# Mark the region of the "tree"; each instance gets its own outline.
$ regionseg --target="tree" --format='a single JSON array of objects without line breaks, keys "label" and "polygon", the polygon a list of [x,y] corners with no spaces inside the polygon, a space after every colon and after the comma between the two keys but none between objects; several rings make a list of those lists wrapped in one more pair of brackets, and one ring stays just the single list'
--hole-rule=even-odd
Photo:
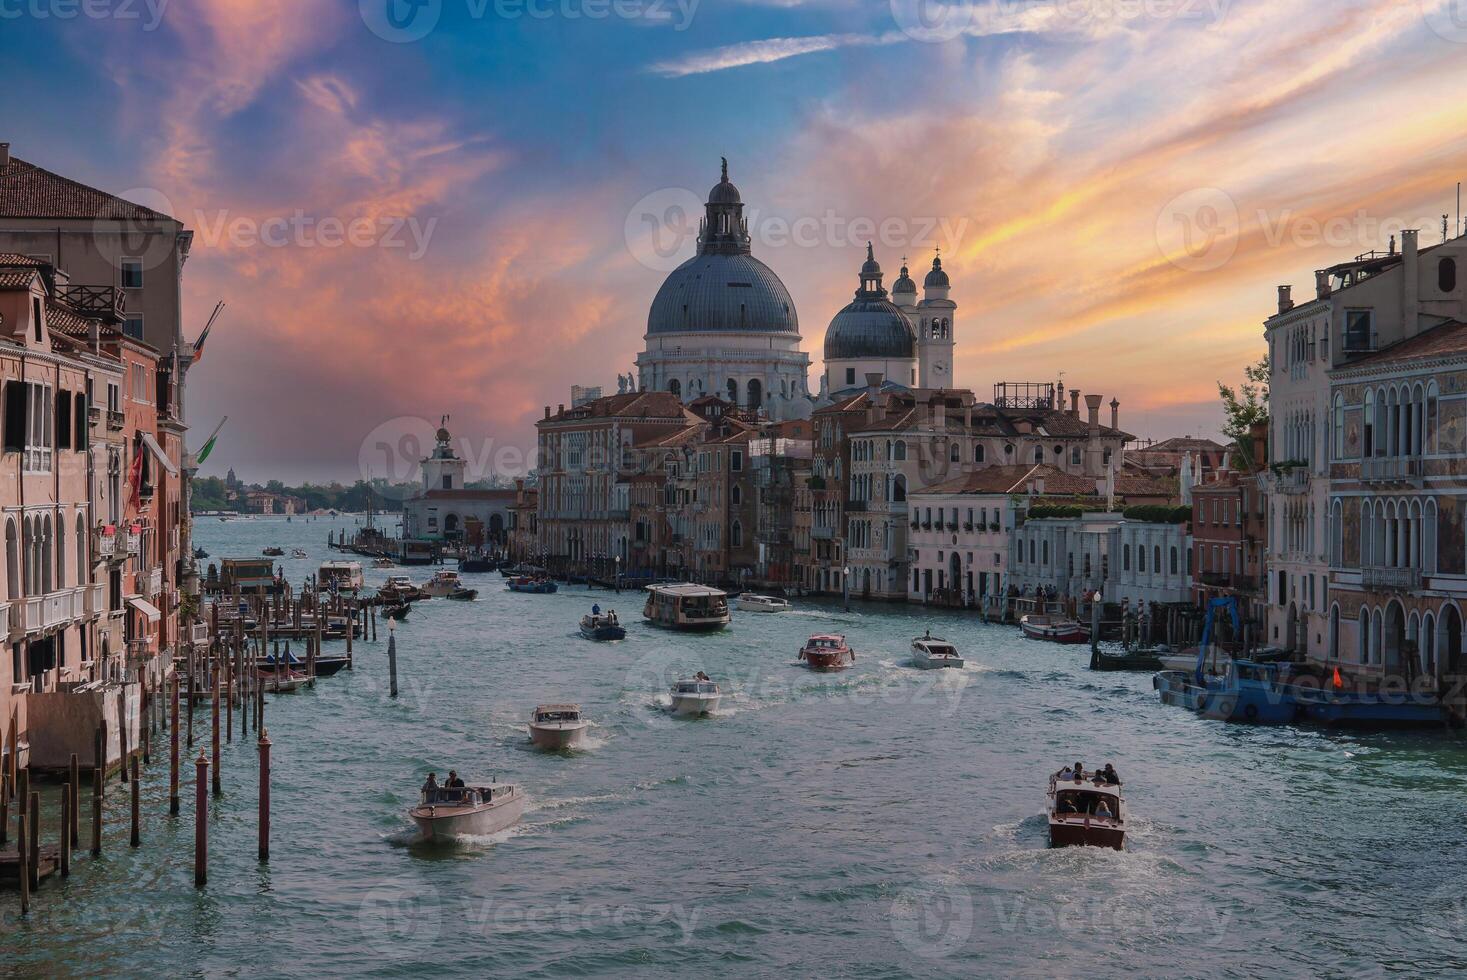
[{"label": "tree", "polygon": [[1269,357],[1265,354],[1257,363],[1244,368],[1244,381],[1236,388],[1218,381],[1218,391],[1223,403],[1225,419],[1222,434],[1236,446],[1233,455],[1234,465],[1241,470],[1253,470],[1265,463],[1254,451],[1251,434],[1253,426],[1259,423],[1267,424],[1269,417]]}]

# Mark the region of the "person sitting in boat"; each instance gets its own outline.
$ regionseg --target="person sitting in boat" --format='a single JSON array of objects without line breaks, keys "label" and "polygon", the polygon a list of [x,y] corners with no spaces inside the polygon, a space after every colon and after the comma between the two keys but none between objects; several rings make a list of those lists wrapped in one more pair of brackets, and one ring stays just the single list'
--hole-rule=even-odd
[{"label": "person sitting in boat", "polygon": [[1106,783],[1110,785],[1120,785],[1118,774],[1112,764],[1106,764],[1102,772],[1105,777]]},{"label": "person sitting in boat", "polygon": [[610,610],[608,614],[608,618],[610,625],[614,626],[619,625],[618,618],[615,610]]},{"label": "person sitting in boat", "polygon": [[1071,794],[1061,794],[1058,806],[1059,812],[1070,814],[1077,813],[1078,810]]},{"label": "person sitting in boat", "polygon": [[1081,782],[1084,777],[1084,772],[1083,763],[1077,761],[1073,768],[1073,777],[1075,782]]},{"label": "person sitting in boat", "polygon": [[1058,780],[1062,782],[1066,782],[1071,781],[1074,777],[1074,769],[1068,764],[1060,770],[1057,776]]},{"label": "person sitting in boat", "polygon": [[433,802],[436,798],[440,788],[436,778],[436,773],[430,772],[425,782],[420,789],[426,802]]},{"label": "person sitting in boat", "polygon": [[452,789],[463,789],[465,785],[464,781],[458,775],[455,770],[451,770],[444,785],[445,788]]},{"label": "person sitting in boat", "polygon": [[1114,816],[1107,800],[1102,796],[1096,805],[1094,812],[1094,816],[1098,817],[1113,818]]}]

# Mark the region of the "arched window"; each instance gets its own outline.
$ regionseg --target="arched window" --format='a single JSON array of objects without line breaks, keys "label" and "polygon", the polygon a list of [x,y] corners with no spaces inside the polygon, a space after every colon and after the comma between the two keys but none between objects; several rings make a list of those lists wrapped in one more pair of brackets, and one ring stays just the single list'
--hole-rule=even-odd
[{"label": "arched window", "polygon": [[1042,464],[1044,460],[1043,455],[1043,448],[1040,446],[1035,446],[1033,453],[1033,462],[1037,464]]},{"label": "arched window", "polygon": [[902,461],[906,460],[906,447],[904,441],[899,440],[895,442],[893,449],[893,459],[897,461]]},{"label": "arched window", "polygon": [[1154,572],[1160,573],[1162,571],[1161,552],[1159,545],[1153,547],[1153,563],[1152,567]]},{"label": "arched window", "polygon": [[1362,418],[1363,422],[1362,431],[1363,438],[1362,451],[1362,457],[1369,457],[1375,454],[1375,434],[1374,430],[1375,416],[1375,400],[1373,391],[1367,390],[1365,394]]},{"label": "arched window", "polygon": [[985,459],[985,450],[983,444],[975,444],[974,449],[974,463],[983,463]]},{"label": "arched window", "polygon": [[1331,606],[1328,635],[1328,658],[1332,660],[1338,660],[1339,652],[1340,610],[1337,603]]},{"label": "arched window", "polygon": [[1124,544],[1122,554],[1123,562],[1123,571],[1130,571],[1131,567],[1131,548],[1129,544]]},{"label": "arched window", "polygon": [[1138,573],[1146,573],[1146,553],[1144,545],[1139,545],[1136,550],[1137,570]]},{"label": "arched window", "polygon": [[50,515],[44,517],[43,533],[40,544],[41,581],[42,591],[47,594],[53,591],[53,557],[52,546],[53,536],[52,521]]},{"label": "arched window", "polygon": [[1438,264],[1438,289],[1445,294],[1455,291],[1457,274],[1455,260],[1449,256],[1440,260]]},{"label": "arched window", "polygon": [[905,502],[907,498],[907,494],[905,476],[901,474],[897,474],[893,480],[892,489],[892,502]]},{"label": "arched window", "polygon": [[740,521],[736,520],[732,523],[730,534],[731,545],[734,547],[742,547],[742,525]]},{"label": "arched window", "polygon": [[1343,393],[1337,392],[1334,397],[1332,420],[1333,452],[1333,458],[1337,460],[1345,458],[1344,398]]},{"label": "arched window", "polygon": [[6,523],[6,570],[7,596],[10,601],[20,599],[22,582],[21,575],[19,543],[16,522],[12,519],[8,519]]},{"label": "arched window", "polygon": [[680,399],[681,397],[681,385],[678,379],[674,378],[669,382],[668,387],[669,392],[673,394]]},{"label": "arched window", "polygon": [[756,409],[763,406],[763,394],[762,383],[757,379],[751,379],[747,385],[748,400],[747,405],[750,409]]},{"label": "arched window", "polygon": [[1169,566],[1170,574],[1174,575],[1178,574],[1178,549],[1174,544],[1170,549],[1170,561]]},{"label": "arched window", "polygon": [[730,502],[734,505],[740,505],[742,501],[742,492],[740,487],[735,483],[730,490]]},{"label": "arched window", "polygon": [[727,389],[728,401],[734,405],[738,405],[738,382],[731,378],[727,380],[726,389]]},{"label": "arched window", "polygon": [[956,442],[950,446],[950,460],[952,463],[956,463],[960,462],[960,447]]},{"label": "arched window", "polygon": [[1370,658],[1369,638],[1370,634],[1370,617],[1368,609],[1362,607],[1359,612],[1358,623],[1358,648],[1357,653],[1359,664],[1369,664]]},{"label": "arched window", "polygon": [[77,585],[87,585],[90,579],[90,571],[87,561],[88,537],[84,514],[78,513],[76,523],[76,551]]},{"label": "arched window", "polygon": [[58,519],[56,530],[57,534],[56,545],[56,589],[62,589],[66,587],[66,525],[64,517]]}]

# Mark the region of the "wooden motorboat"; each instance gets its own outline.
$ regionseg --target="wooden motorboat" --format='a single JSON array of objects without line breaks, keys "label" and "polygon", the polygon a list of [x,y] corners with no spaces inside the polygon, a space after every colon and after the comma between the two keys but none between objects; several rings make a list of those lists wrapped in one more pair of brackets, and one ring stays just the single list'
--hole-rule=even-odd
[{"label": "wooden motorboat", "polygon": [[1062,781],[1057,774],[1050,776],[1048,795],[1048,817],[1051,847],[1086,845],[1123,849],[1125,834],[1125,812],[1119,783],[1097,782],[1094,773]]},{"label": "wooden motorboat", "polygon": [[197,560],[207,559],[209,557],[209,553],[202,547],[197,547],[193,553],[193,557]]},{"label": "wooden motorboat", "polygon": [[258,675],[265,691],[272,693],[292,693],[297,691],[311,680],[306,673],[286,667],[283,671],[278,667],[270,671],[260,670]]},{"label": "wooden motorboat", "polygon": [[660,627],[685,631],[714,631],[726,627],[731,620],[726,593],[715,588],[687,583],[647,586],[648,595],[643,614],[648,621]]},{"label": "wooden motorboat", "polygon": [[1075,620],[1042,614],[1027,614],[1020,619],[1020,626],[1023,634],[1028,638],[1066,644],[1086,643],[1089,639],[1089,629]]},{"label": "wooden motorboat", "polygon": [[495,571],[499,564],[497,560],[482,556],[474,556],[460,559],[457,570],[462,573],[477,573],[490,572]]},{"label": "wooden motorboat", "polygon": [[587,639],[602,641],[612,641],[624,639],[626,635],[625,628],[621,626],[614,611],[602,614],[596,606],[592,612],[582,617],[579,626],[580,634]]},{"label": "wooden motorboat", "polygon": [[378,596],[390,601],[405,602],[429,598],[428,593],[413,583],[407,575],[390,576],[387,581],[378,591]]},{"label": "wooden motorboat", "polygon": [[539,748],[556,751],[576,748],[584,743],[590,725],[582,716],[580,706],[575,704],[548,704],[536,706],[529,722],[529,733],[532,744]]},{"label": "wooden motorboat", "polygon": [[937,637],[932,637],[929,633],[921,637],[914,638],[911,645],[912,664],[920,669],[953,668],[960,669],[964,667],[965,662],[952,643]]},{"label": "wooden motorboat", "polygon": [[285,553],[284,549],[279,547],[268,547],[262,550],[262,555],[269,557],[282,557]]},{"label": "wooden motorboat", "polygon": [[380,569],[391,568],[395,566],[395,564],[391,558],[383,557],[375,558],[372,564],[372,567]]},{"label": "wooden motorboat", "polygon": [[847,644],[844,636],[837,634],[817,634],[810,637],[799,653],[799,659],[806,662],[810,669],[820,671],[836,671],[846,669],[854,663],[855,655]]},{"label": "wooden motorboat", "polygon": [[675,715],[695,717],[707,715],[717,710],[721,700],[721,693],[717,684],[701,671],[694,678],[676,681],[671,688],[671,712]]},{"label": "wooden motorboat", "polygon": [[292,551],[292,559],[306,559],[308,555],[304,548],[294,548]]},{"label": "wooden motorboat", "polygon": [[496,833],[518,824],[524,812],[527,794],[516,784],[491,783],[454,789],[440,788],[422,794],[421,802],[408,813],[418,827],[422,840],[444,842],[463,836],[482,836]]},{"label": "wooden motorboat", "polygon": [[543,577],[533,577],[525,576],[511,579],[507,583],[508,590],[516,592],[534,594],[551,594],[557,592],[557,586],[554,581]]},{"label": "wooden motorboat", "polygon": [[506,578],[537,577],[545,575],[545,570],[537,566],[522,563],[514,565],[502,563],[499,569],[502,576]]},{"label": "wooden motorboat", "polygon": [[746,593],[738,596],[735,601],[737,608],[742,611],[766,613],[784,612],[792,608],[790,603],[785,599],[779,597]]},{"label": "wooden motorboat", "polygon": [[472,601],[476,599],[478,595],[478,590],[467,588],[460,588],[449,593],[445,598],[458,601]]},{"label": "wooden motorboat", "polygon": [[442,570],[435,573],[433,577],[422,587],[422,591],[431,597],[445,597],[464,587],[456,571],[448,570]]}]

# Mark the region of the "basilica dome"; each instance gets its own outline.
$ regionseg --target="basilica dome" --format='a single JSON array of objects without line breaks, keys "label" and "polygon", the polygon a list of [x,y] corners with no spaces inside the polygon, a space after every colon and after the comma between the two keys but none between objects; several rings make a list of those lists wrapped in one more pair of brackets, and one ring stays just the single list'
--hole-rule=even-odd
[{"label": "basilica dome", "polygon": [[881,287],[881,271],[868,245],[868,257],[861,270],[861,288],[856,291],[854,300],[835,315],[826,331],[823,356],[828,360],[863,360],[912,359],[916,357],[916,336],[910,320],[899,308],[887,299],[885,289]]}]

